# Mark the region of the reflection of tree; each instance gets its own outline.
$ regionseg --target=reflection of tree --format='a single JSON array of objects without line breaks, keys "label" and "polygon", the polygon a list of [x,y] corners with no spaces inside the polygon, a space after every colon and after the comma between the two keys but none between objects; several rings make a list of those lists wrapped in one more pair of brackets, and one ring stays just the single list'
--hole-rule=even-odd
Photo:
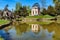
[{"label": "reflection of tree", "polygon": [[43,25],[43,28],[46,29],[47,28],[49,32],[50,30],[50,32],[54,30],[55,32],[55,36],[54,40],[58,40],[55,38],[59,38],[60,36],[60,31],[59,33],[60,29],[60,24],[56,23],[52,23],[48,25]]},{"label": "reflection of tree", "polygon": [[19,23],[17,24],[19,25],[15,25],[15,26],[17,33],[17,34],[21,34],[26,32],[29,26],[28,24],[22,23],[23,24]]}]

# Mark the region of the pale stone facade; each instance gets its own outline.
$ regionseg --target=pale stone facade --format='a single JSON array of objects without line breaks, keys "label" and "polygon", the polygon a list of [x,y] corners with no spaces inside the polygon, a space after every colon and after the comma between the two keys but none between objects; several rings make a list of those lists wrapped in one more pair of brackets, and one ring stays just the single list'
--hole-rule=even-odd
[{"label": "pale stone facade", "polygon": [[3,19],[9,19],[13,18],[13,15],[11,11],[7,9],[4,9],[3,11],[3,15],[1,15],[5,18]]},{"label": "pale stone facade", "polygon": [[12,16],[12,12],[8,10],[4,11],[3,12],[3,16],[6,17],[11,17]]},{"label": "pale stone facade", "polygon": [[31,16],[41,15],[40,14],[40,8],[38,3],[35,3],[32,8],[31,11]]}]

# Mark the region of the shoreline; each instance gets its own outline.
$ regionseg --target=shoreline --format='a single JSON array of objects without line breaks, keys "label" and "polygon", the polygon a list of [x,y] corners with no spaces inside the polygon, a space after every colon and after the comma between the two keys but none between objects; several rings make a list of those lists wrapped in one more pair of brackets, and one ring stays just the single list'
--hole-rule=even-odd
[{"label": "shoreline", "polygon": [[0,29],[2,29],[12,24],[12,21],[6,24],[0,25]]}]

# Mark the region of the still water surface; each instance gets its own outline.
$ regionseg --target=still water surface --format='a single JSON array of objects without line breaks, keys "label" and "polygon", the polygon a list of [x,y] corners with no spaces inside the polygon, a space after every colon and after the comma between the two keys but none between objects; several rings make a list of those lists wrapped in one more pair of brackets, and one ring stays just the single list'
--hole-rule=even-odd
[{"label": "still water surface", "polygon": [[60,24],[56,23],[52,23],[43,25],[39,24],[29,24],[17,22],[16,23],[12,23],[14,24],[9,27],[3,28],[5,29],[0,30],[0,37],[1,37],[5,40],[60,40],[60,31],[59,33],[60,29]]}]

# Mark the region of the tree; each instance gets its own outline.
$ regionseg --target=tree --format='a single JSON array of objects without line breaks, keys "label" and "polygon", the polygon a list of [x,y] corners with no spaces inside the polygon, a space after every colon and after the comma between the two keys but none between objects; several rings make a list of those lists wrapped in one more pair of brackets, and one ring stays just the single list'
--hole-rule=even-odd
[{"label": "tree", "polygon": [[54,3],[58,2],[56,1],[58,0],[53,0]]},{"label": "tree", "polygon": [[56,15],[56,11],[55,11],[54,7],[50,6],[49,5],[47,11],[49,15],[54,16]]},{"label": "tree", "polygon": [[22,5],[18,2],[17,1],[15,11],[18,16],[20,14],[20,10],[22,7]]},{"label": "tree", "polygon": [[55,6],[56,14],[59,15],[60,15],[60,1],[58,0],[53,0],[54,4],[55,2]]},{"label": "tree", "polygon": [[60,2],[60,0],[53,0],[53,4],[54,2],[55,4]]},{"label": "tree", "polygon": [[55,7],[57,15],[60,15],[60,3],[57,3],[57,5]]},{"label": "tree", "polygon": [[22,6],[18,1],[16,4],[16,11],[20,10],[20,9]]},{"label": "tree", "polygon": [[45,8],[42,10],[42,14],[45,15],[47,14],[47,10]]},{"label": "tree", "polygon": [[23,10],[22,10],[24,18],[25,17],[29,15],[28,11],[29,11],[27,6],[23,6]]},{"label": "tree", "polygon": [[27,12],[29,16],[31,13],[31,11],[30,6],[27,6]]},{"label": "tree", "polygon": [[14,12],[15,17],[19,17],[20,16],[22,11],[21,12],[22,8],[22,6],[18,1],[16,4],[15,10],[15,14]]},{"label": "tree", "polygon": [[27,6],[22,6],[19,2],[17,3],[16,4],[15,15],[17,15],[21,17],[23,16],[24,17],[28,16],[30,12],[30,8]]}]

